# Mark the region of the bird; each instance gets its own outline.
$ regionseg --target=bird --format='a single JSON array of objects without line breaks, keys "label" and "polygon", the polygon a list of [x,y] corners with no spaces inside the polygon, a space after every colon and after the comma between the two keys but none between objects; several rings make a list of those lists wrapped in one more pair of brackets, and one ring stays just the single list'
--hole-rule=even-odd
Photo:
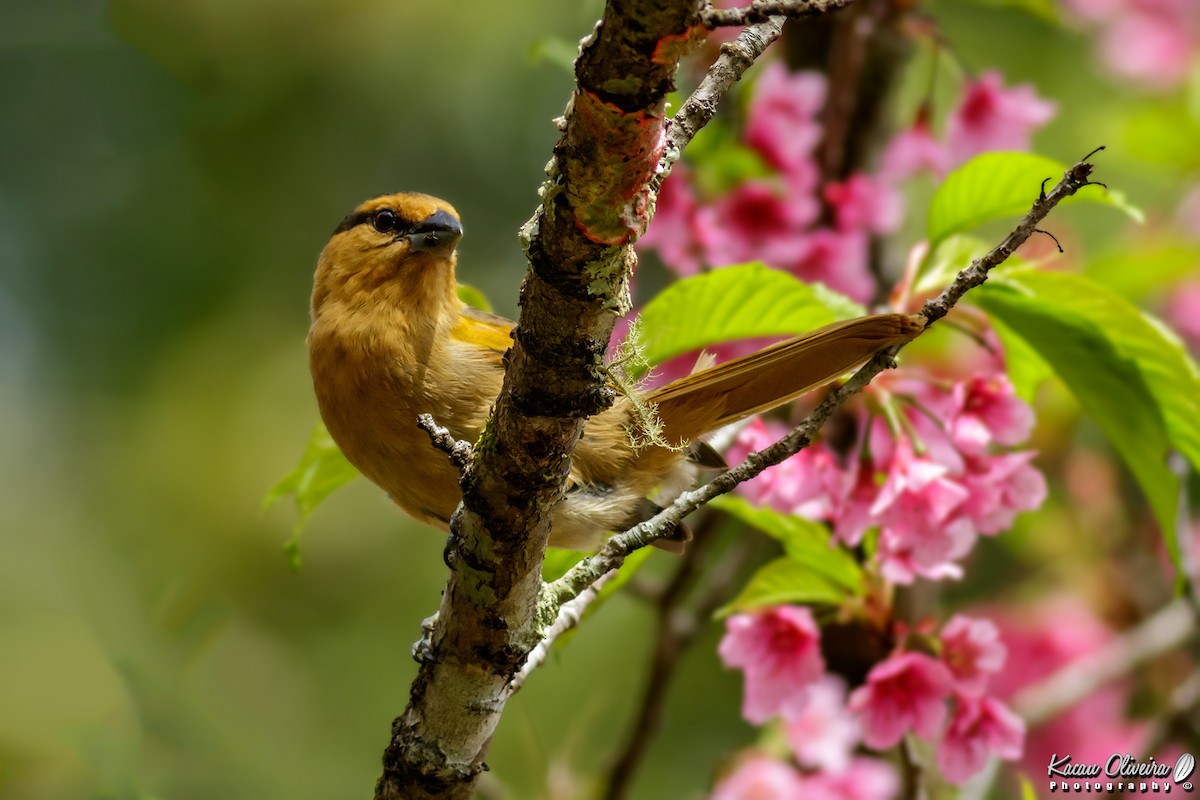
[{"label": "bird", "polygon": [[[458,470],[417,424],[417,415],[428,414],[458,440],[477,441],[502,384],[505,353],[512,344],[513,321],[465,304],[457,295],[457,246],[464,233],[459,215],[448,202],[419,192],[376,196],[363,202],[339,223],[318,258],[311,300],[311,325],[307,341],[311,374],[320,414],[329,433],[350,463],[385,492],[408,515],[446,531],[461,499]],[[882,349],[910,341],[926,327],[923,316],[888,312],[842,321],[718,365],[699,365],[693,373],[637,397],[621,393],[610,407],[587,420],[573,453],[568,480],[552,516],[549,546],[595,552],[609,536],[643,521],[694,484],[700,469],[722,467],[724,462],[702,437],[730,423],[784,404],[862,364]],[[648,443],[636,431],[646,408],[652,409],[662,424],[658,436]],[[680,552],[688,534],[659,541],[662,548]]]}]

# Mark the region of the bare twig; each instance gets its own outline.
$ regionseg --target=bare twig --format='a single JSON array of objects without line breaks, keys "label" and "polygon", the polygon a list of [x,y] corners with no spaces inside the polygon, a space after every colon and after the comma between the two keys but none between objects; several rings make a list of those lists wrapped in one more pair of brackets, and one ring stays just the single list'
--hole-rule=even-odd
[{"label": "bare twig", "polygon": [[1196,634],[1196,613],[1187,600],[1176,599],[1136,626],[1113,639],[1108,645],[1089,655],[1073,661],[1044,680],[1020,692],[1013,700],[1013,709],[1032,727],[1047,721],[1083,700],[1105,684],[1129,674],[1137,666],[1192,639]]},{"label": "bare twig", "polygon": [[618,573],[614,570],[603,577],[560,608],[557,620],[543,631],[542,638],[537,645],[529,654],[521,669],[515,674],[508,686],[505,697],[510,696],[520,689],[529,675],[544,663],[554,645],[560,637],[577,626],[588,608],[599,596],[605,585],[615,578]]},{"label": "bare twig", "polygon": [[[671,505],[651,518],[614,537],[595,555],[579,563],[559,579],[543,588],[540,614],[551,614],[601,576],[618,567],[631,552],[673,532],[688,514],[808,446],[824,423],[852,396],[862,390],[877,374],[894,365],[894,357],[899,348],[889,348],[862,367],[847,381],[831,393],[797,426],[785,437],[760,451],[750,453],[742,463],[695,490],[683,493]],[[1090,183],[1091,163],[1081,161],[1072,166],[1048,194],[1041,194],[1013,231],[991,250],[959,273],[949,287],[922,307],[921,313],[930,325],[946,316],[966,292],[984,283],[990,270],[1000,264],[1031,236],[1040,221],[1060,202]]]},{"label": "bare twig", "polygon": [[465,468],[473,454],[473,448],[469,442],[455,439],[446,428],[438,425],[431,414],[425,413],[417,415],[417,426],[428,434],[433,445],[439,450],[447,454],[450,460],[460,471]]},{"label": "bare twig", "polygon": [[701,11],[701,23],[708,28],[748,25],[765,21],[771,17],[793,18],[825,13],[848,5],[852,0],[753,0],[749,5],[726,9],[708,5]]},{"label": "bare twig", "polygon": [[671,119],[667,135],[667,146],[650,186],[656,194],[670,172],[673,165],[681,156],[684,148],[705,125],[715,116],[719,103],[728,91],[781,34],[786,17],[776,16],[747,27],[732,41],[722,45],[717,59],[708,70],[701,82]]}]

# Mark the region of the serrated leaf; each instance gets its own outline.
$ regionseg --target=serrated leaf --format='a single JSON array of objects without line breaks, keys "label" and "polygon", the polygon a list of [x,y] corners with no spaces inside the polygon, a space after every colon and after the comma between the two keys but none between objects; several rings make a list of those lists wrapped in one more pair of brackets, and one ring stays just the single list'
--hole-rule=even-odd
[{"label": "serrated leaf", "polygon": [[992,282],[976,293],[975,302],[1012,328],[1050,365],[1079,401],[1082,408],[1102,428],[1131,471],[1151,506],[1173,559],[1178,563],[1175,520],[1179,486],[1166,461],[1169,449],[1178,449],[1195,468],[1200,468],[1200,373],[1179,340],[1160,324],[1117,295],[1083,277],[1067,274],[1026,272]]},{"label": "serrated leaf", "polygon": [[788,273],[768,268],[760,263],[750,263],[707,272],[675,282],[650,301],[640,313],[640,350],[651,365],[718,343],[747,338],[798,335],[838,320],[855,316],[861,307],[829,289],[806,284]]},{"label": "serrated leaf", "polygon": [[848,596],[847,590],[814,571],[804,564],[788,556],[784,556],[768,563],[756,571],[736,598],[717,612],[719,616],[787,603],[804,604],[814,603],[836,605],[845,601]]},{"label": "serrated leaf", "polygon": [[322,501],[335,491],[358,477],[360,473],[347,461],[323,425],[318,423],[315,427],[304,452],[297,466],[278,481],[268,492],[264,499],[263,508],[268,509],[289,496],[294,500],[299,516],[293,528],[292,537],[285,545],[285,550],[293,567],[299,566],[299,535],[312,512]]},{"label": "serrated leaf", "polygon": [[[1066,166],[1052,159],[1030,153],[1014,152],[993,152],[977,156],[951,173],[937,190],[930,204],[926,233],[932,249],[952,235],[968,231],[986,222],[1026,213],[1037,198],[1043,181],[1048,178],[1047,190],[1063,176]],[[1101,185],[1085,186],[1063,202],[1091,201],[1113,206],[1140,222],[1143,214],[1128,202],[1120,192],[1106,190]]]},{"label": "serrated leaf", "polygon": [[753,505],[744,498],[736,495],[724,495],[717,498],[710,504],[779,541],[788,557],[806,567],[831,583],[850,593],[859,594],[863,593],[863,578],[860,566],[848,552],[832,543],[829,531],[823,524],[800,517]]}]

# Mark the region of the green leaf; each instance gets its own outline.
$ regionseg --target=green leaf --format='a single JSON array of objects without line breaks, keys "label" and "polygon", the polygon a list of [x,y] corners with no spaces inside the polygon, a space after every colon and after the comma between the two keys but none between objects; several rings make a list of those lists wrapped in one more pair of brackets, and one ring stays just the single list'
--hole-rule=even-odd
[{"label": "green leaf", "polygon": [[1192,273],[1200,262],[1200,247],[1193,243],[1182,241],[1164,241],[1161,233],[1156,233],[1153,240],[1139,243],[1136,248],[1111,254],[1099,259],[1090,260],[1086,267],[1087,276],[1111,289],[1116,293],[1130,300],[1138,300]]},{"label": "green leaf", "polygon": [[307,446],[297,466],[277,482],[264,497],[263,509],[268,509],[289,496],[293,497],[299,516],[285,550],[293,567],[299,567],[299,537],[301,531],[314,509],[333,492],[358,477],[360,473],[347,461],[323,425],[318,423],[314,429]]},{"label": "green leaf", "polygon": [[1054,371],[1029,343],[1017,334],[997,317],[991,317],[991,323],[1003,347],[1006,372],[1018,396],[1029,403],[1033,403],[1041,384],[1054,375]]},{"label": "green leaf", "polygon": [[735,517],[744,523],[765,533],[781,543],[788,558],[804,566],[831,584],[838,586],[845,592],[860,594],[864,591],[861,568],[850,553],[832,543],[829,531],[823,524],[793,515],[784,514],[769,508],[754,506],[744,498],[734,495],[723,495],[712,501],[711,505]]},{"label": "green leaf", "polygon": [[492,306],[483,292],[473,285],[462,283],[457,284],[457,296],[466,304],[483,311],[492,312]]},{"label": "green leaf", "polygon": [[718,616],[787,603],[814,603],[838,605],[847,599],[848,594],[845,588],[834,583],[811,569],[805,564],[785,555],[766,564],[754,573],[747,584],[735,599],[717,612]]},{"label": "green leaf", "polygon": [[639,318],[639,345],[644,358],[652,365],[718,343],[746,338],[797,335],[862,312],[860,307],[829,289],[808,285],[787,273],[769,268],[758,262],[706,272],[671,284],[644,307]]},{"label": "green leaf", "polygon": [[[951,283],[960,271],[966,268],[976,259],[987,253],[990,246],[981,238],[960,234],[956,234],[946,238],[940,246],[930,252],[928,256],[923,262],[914,285],[914,293],[921,294],[939,291]],[[1008,264],[1007,259],[997,270]]]},{"label": "green leaf", "polygon": [[1163,326],[1111,291],[1080,276],[1056,273],[1027,272],[993,281],[976,293],[975,302],[1010,327],[1036,351],[1072,391],[1083,409],[1104,431],[1133,474],[1151,506],[1173,559],[1178,563],[1175,525],[1179,484],[1166,462],[1169,449],[1178,449],[1195,468],[1200,468],[1200,373],[1180,341]]},{"label": "green leaf", "polygon": [[[1060,179],[1066,170],[1064,165],[1052,159],[1028,153],[1014,152],[995,152],[977,156],[950,174],[935,193],[930,205],[926,232],[932,249],[952,235],[968,231],[986,222],[1025,213],[1038,197],[1043,180],[1049,178],[1047,189]],[[1103,203],[1120,209],[1136,220],[1142,221],[1142,213],[1126,201],[1123,194],[1096,185],[1085,187],[1063,202],[1088,201]]]}]

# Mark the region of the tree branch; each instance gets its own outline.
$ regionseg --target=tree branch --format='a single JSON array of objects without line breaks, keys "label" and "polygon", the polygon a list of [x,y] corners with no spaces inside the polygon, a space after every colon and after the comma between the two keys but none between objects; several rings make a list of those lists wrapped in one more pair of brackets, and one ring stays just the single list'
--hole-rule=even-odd
[{"label": "tree branch", "polygon": [[584,42],[576,66],[576,87],[541,195],[542,204],[522,232],[530,267],[522,289],[520,318],[508,356],[503,389],[462,478],[463,502],[452,520],[447,558],[451,571],[425,658],[413,683],[407,709],[394,723],[376,798],[469,797],[503,709],[510,682],[541,637],[535,620],[542,562],[553,508],[560,497],[584,419],[608,407],[613,398],[601,370],[615,319],[629,307],[627,279],[635,259],[630,246],[645,227],[650,185],[665,148],[665,105],[679,61],[699,27],[700,0],[609,0],[599,26]]},{"label": "tree branch", "polygon": [[764,22],[771,17],[786,18],[808,16],[824,13],[841,8],[849,4],[852,0],[753,0],[749,5],[726,9],[706,4],[701,13],[701,23],[708,28],[739,26]]},{"label": "tree branch", "polygon": [[553,646],[559,638],[577,626],[588,608],[597,600],[604,587],[618,574],[614,571],[603,576],[573,599],[562,606],[555,621],[542,631],[542,638],[529,654],[525,662],[506,688],[505,697],[511,696],[521,689],[529,675],[546,661]]},{"label": "tree branch", "polygon": [[710,67],[699,85],[686,100],[670,121],[664,154],[651,185],[652,191],[656,194],[688,143],[715,115],[721,99],[772,43],[780,37],[786,17],[776,16],[745,28],[733,41],[722,44],[717,60]]},{"label": "tree branch", "polygon": [[[882,352],[861,368],[847,381],[825,397],[808,416],[785,437],[760,451],[750,453],[743,462],[697,489],[680,495],[673,504],[651,518],[610,539],[597,554],[582,561],[557,580],[544,587],[541,612],[551,614],[601,576],[620,566],[631,552],[673,532],[685,516],[808,446],[824,423],[852,396],[860,391],[879,373],[893,365],[898,346]],[[959,273],[949,287],[921,307],[928,326],[945,317],[967,291],[985,282],[989,271],[1000,264],[1031,236],[1038,224],[1060,202],[1088,184],[1093,166],[1087,160],[1096,150],[1065,172],[1049,194],[1042,192],[1013,231],[991,250]]]}]

